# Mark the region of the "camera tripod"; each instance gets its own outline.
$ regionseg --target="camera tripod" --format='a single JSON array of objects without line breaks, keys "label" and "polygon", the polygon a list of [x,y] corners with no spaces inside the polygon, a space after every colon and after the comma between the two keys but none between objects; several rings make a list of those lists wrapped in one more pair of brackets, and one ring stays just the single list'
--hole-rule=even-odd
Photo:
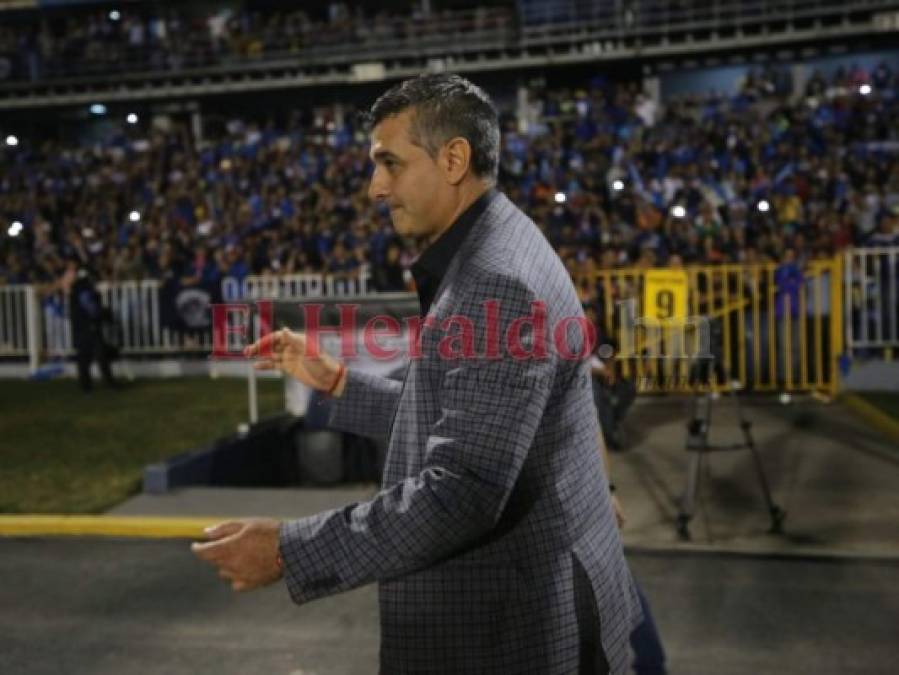
[{"label": "camera tripod", "polygon": [[[745,416],[741,405],[737,388],[733,382],[728,379],[728,392],[735,403],[739,424],[743,437],[742,442],[726,445],[710,445],[708,436],[712,420],[713,393],[710,386],[703,391],[696,390],[691,401],[691,417],[687,427],[686,450],[691,453],[685,489],[680,502],[680,510],[677,517],[677,532],[682,539],[686,540],[690,538],[689,523],[694,514],[694,507],[699,487],[702,462],[705,455],[714,451],[749,449],[751,453],[771,521],[770,533],[778,534],[783,532],[782,526],[786,513],[773,500],[766,474],[752,435],[752,423]],[[718,370],[709,364],[701,364],[700,368],[709,376],[709,371]],[[703,377],[707,384],[711,382],[711,377]]]}]

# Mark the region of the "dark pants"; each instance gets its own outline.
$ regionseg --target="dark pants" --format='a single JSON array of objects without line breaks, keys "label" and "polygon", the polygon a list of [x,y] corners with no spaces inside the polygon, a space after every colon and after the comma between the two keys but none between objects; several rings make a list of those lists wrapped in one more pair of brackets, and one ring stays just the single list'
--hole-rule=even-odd
[{"label": "dark pants", "polygon": [[76,346],[76,357],[79,382],[82,389],[89,392],[92,388],[92,380],[90,372],[91,363],[96,359],[100,369],[103,381],[112,386],[114,381],[112,376],[108,349],[101,336],[95,333],[91,333],[84,336]]},{"label": "dark pants", "polygon": [[[600,640],[600,621],[592,588],[585,572],[579,563],[574,563],[576,616],[579,633],[579,665],[578,675],[605,675],[609,673],[609,667]],[[633,670],[638,675],[666,675],[665,656],[660,637],[652,616],[649,605],[641,589],[635,580],[635,585],[641,605],[643,620],[631,634],[630,639],[631,648],[634,653]]]},{"label": "dark pants", "polygon": [[643,622],[631,633],[630,642],[635,657],[633,665],[634,672],[638,675],[665,675],[665,656],[660,637],[652,616],[648,603],[640,587],[635,583],[641,605],[643,616]]},{"label": "dark pants", "polygon": [[579,562],[575,558],[574,565],[574,585],[576,618],[579,635],[579,664],[578,675],[609,675],[609,666],[600,640],[600,620],[594,592],[588,577]]},{"label": "dark pants", "polygon": [[609,385],[595,377],[593,381],[593,395],[604,440],[608,449],[616,450],[621,449],[623,444],[619,426],[629,408],[633,403],[636,397],[636,389],[632,382],[624,380],[617,380],[614,385]]}]

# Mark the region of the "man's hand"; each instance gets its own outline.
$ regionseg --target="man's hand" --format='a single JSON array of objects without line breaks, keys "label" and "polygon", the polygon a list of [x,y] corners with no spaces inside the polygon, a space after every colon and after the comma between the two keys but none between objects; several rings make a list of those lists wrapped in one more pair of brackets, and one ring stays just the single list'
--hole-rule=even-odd
[{"label": "man's hand", "polygon": [[197,557],[215,566],[218,570],[221,578],[230,582],[233,591],[247,591],[271,584],[283,576],[279,561],[279,534],[280,522],[268,519],[244,519],[222,523],[205,530],[207,542],[201,543],[196,542],[191,545],[191,549]]},{"label": "man's hand", "polygon": [[596,358],[591,366],[591,373],[594,377],[598,377],[604,383],[609,386],[613,385],[617,379],[616,376],[614,365]]},{"label": "man's hand", "polygon": [[611,367],[607,367],[599,373],[599,376],[602,380],[607,386],[612,386],[616,383],[617,377],[614,368]]},{"label": "man's hand", "polygon": [[[342,393],[345,382],[345,369],[341,370],[341,363],[325,352],[320,345],[311,345],[303,333],[294,332],[284,328],[267,335],[245,348],[243,353],[246,358],[258,356],[259,360],[253,365],[256,370],[280,370],[313,389],[332,392],[335,397]],[[342,373],[341,382],[335,381]]]},{"label": "man's hand", "polygon": [[619,529],[623,527],[626,521],[626,518],[623,509],[619,500],[617,496],[613,494],[611,497],[612,504],[616,519]]}]

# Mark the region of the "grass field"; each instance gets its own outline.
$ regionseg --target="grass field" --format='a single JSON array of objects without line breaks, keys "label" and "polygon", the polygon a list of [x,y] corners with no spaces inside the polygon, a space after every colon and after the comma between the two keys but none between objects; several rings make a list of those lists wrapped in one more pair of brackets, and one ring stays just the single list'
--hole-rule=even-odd
[{"label": "grass field", "polygon": [[890,416],[894,419],[899,420],[899,394],[892,392],[861,392],[860,396],[864,399]]},{"label": "grass field", "polygon": [[[147,379],[125,384],[122,390],[111,390],[99,385],[90,395],[82,394],[74,380],[33,381],[4,381],[0,386],[0,513],[99,513],[140,490],[142,469],[148,464],[203,445],[216,438],[234,432],[238,424],[247,420],[247,385],[244,379],[179,378],[175,379]],[[281,380],[259,379],[259,408],[261,417],[283,412],[283,384]],[[862,395],[871,403],[899,420],[899,395],[885,392]]]},{"label": "grass field", "polygon": [[[180,378],[140,380],[125,384],[120,391],[97,386],[91,394],[83,394],[74,380],[33,381],[4,381],[0,386],[0,513],[95,513],[104,511],[140,489],[142,469],[145,465],[205,444],[218,437],[235,432],[237,425],[248,420],[246,380],[240,379]],[[283,384],[281,380],[259,379],[259,417],[283,412]]]}]

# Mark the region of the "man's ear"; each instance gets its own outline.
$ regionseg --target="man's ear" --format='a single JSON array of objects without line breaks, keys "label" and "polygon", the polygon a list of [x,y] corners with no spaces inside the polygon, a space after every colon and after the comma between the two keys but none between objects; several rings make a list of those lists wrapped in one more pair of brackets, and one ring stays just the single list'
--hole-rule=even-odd
[{"label": "man's ear", "polygon": [[460,137],[455,137],[444,144],[441,153],[441,164],[448,182],[453,185],[458,185],[465,177],[469,173],[471,161],[471,146],[467,139]]}]

